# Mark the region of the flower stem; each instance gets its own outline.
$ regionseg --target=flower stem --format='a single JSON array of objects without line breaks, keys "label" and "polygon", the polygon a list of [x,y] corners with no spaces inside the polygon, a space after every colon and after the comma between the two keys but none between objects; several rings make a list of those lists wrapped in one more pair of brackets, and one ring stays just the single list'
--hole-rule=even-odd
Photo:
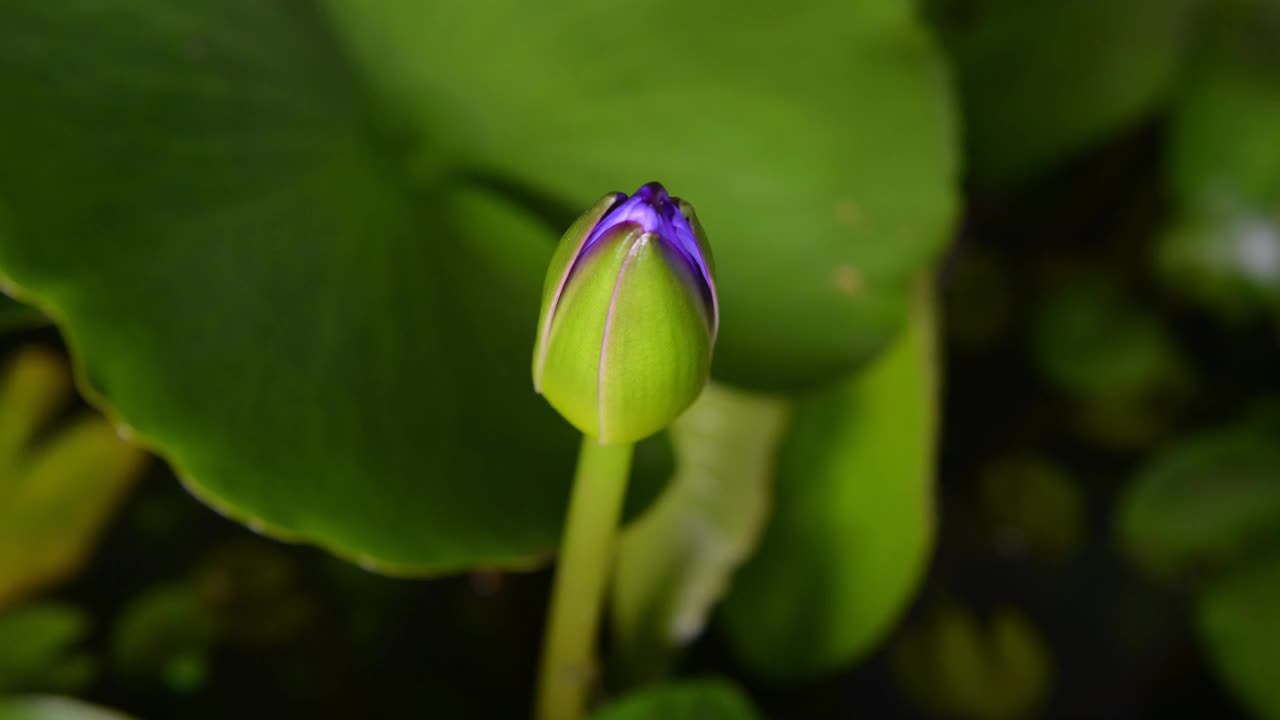
[{"label": "flower stem", "polygon": [[583,436],[556,573],[544,641],[536,718],[540,720],[580,720],[596,676],[596,662],[593,652],[606,589],[616,549],[617,528],[627,484],[633,450],[633,445],[602,446],[594,438]]}]

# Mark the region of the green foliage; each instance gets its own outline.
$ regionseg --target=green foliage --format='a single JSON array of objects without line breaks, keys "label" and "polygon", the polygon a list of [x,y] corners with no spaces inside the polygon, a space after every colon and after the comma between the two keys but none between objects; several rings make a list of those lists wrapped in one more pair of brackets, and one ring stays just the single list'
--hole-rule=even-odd
[{"label": "green foliage", "polygon": [[[546,262],[545,229],[480,194],[457,189],[415,197],[376,143],[357,86],[313,12],[283,3],[203,2],[171,8],[128,2],[111,11],[94,4],[9,3],[0,24],[6,36],[41,39],[34,52],[24,43],[2,42],[1,82],[25,111],[7,114],[0,126],[5,167],[0,173],[0,194],[11,203],[13,224],[0,240],[0,264],[60,319],[95,391],[183,473],[194,491],[241,518],[396,566],[443,570],[481,560],[510,561],[549,546],[560,514],[572,437],[526,387],[527,327],[536,311],[537,281],[532,271],[521,285],[501,273]],[[481,443],[504,447],[502,454],[475,451]]]},{"label": "green foliage", "polygon": [[1165,578],[1198,574],[1197,617],[1200,635],[1217,670],[1231,688],[1262,717],[1280,717],[1280,695],[1274,653],[1280,638],[1276,609],[1280,604],[1280,453],[1280,426],[1273,406],[1263,404],[1248,420],[1191,437],[1154,458],[1142,471],[1126,495],[1118,520],[1120,534],[1129,552],[1148,572]]},{"label": "green foliage", "polygon": [[0,378],[0,609],[35,591],[58,582],[73,574],[82,564],[114,508],[138,477],[146,458],[143,452],[120,438],[108,422],[100,417],[81,415],[69,421],[52,422],[71,400],[71,377],[61,358],[46,350],[34,347],[21,350],[8,361]]},{"label": "green foliage", "polygon": [[731,644],[750,667],[773,678],[794,679],[813,673],[830,672],[867,653],[886,635],[923,577],[935,530],[933,491],[937,403],[934,310],[929,292],[918,291],[907,330],[875,364],[831,390],[800,398],[777,462],[774,510],[758,553],[739,572],[722,611]]},{"label": "green foliage", "polygon": [[111,654],[113,669],[125,679],[135,682],[152,677],[161,677],[169,688],[176,692],[186,692],[199,688],[215,631],[211,615],[201,597],[187,584],[175,583],[153,587],[132,600],[113,629]]},{"label": "green foliage", "polygon": [[80,690],[91,681],[96,668],[92,658],[74,647],[89,633],[89,622],[84,612],[74,607],[57,604],[37,604],[22,607],[0,614],[0,696],[21,692],[41,691],[72,692]]},{"label": "green foliage", "polygon": [[1238,5],[1224,4],[1214,30],[1203,45],[1177,94],[1170,137],[1170,187],[1177,204],[1176,216],[1165,232],[1155,259],[1169,290],[1204,305],[1230,320],[1239,320],[1265,310],[1280,313],[1280,145],[1275,128],[1280,127],[1280,53],[1275,50],[1274,29],[1280,22],[1280,8],[1264,12],[1261,4],[1242,3]]},{"label": "green foliage", "polygon": [[142,687],[157,681],[173,693],[188,694],[204,689],[213,659],[219,650],[240,648],[255,652],[289,643],[316,622],[318,600],[300,581],[296,557],[276,545],[241,538],[216,548],[185,576],[151,586],[133,596],[116,619],[110,637],[110,666],[115,676],[130,687]]},{"label": "green foliage", "polygon": [[334,1],[328,2],[342,33],[380,92],[422,138],[415,148],[417,166],[431,172],[449,163],[482,169],[585,208],[606,190],[631,188],[655,179],[695,205],[715,249],[723,317],[713,370],[719,379],[761,388],[812,384],[841,374],[879,350],[903,322],[909,281],[941,248],[955,209],[953,184],[958,164],[952,106],[943,67],[910,2],[894,0],[860,3],[821,0],[796,9],[764,2],[702,3],[662,0],[628,6],[624,20],[586,0],[536,5],[515,0],[422,2],[415,0]]},{"label": "green foliage", "polygon": [[981,184],[1008,184],[1040,171],[1138,121],[1165,97],[1190,42],[1200,0],[926,0],[955,64],[966,128],[968,171]]},{"label": "green foliage", "polygon": [[671,683],[657,686],[631,695],[592,715],[592,720],[758,720],[760,716],[736,687],[724,681],[716,680],[699,680]]},{"label": "green foliage", "polygon": [[1210,587],[1199,599],[1197,608],[1199,629],[1210,655],[1226,683],[1262,718],[1280,718],[1280,668],[1276,664],[1275,653],[1280,641],[1280,552],[1271,552],[1233,571]]},{"label": "green foliage", "polygon": [[[1280,90],[1280,54],[1274,41],[1280,22],[1280,5],[1259,0],[1222,3],[1180,90],[1170,133],[1170,186],[1177,209],[1163,236],[1155,259],[1162,278],[1171,291],[1215,313],[1230,326],[1261,315],[1280,316]],[[1149,572],[1164,575],[1198,572],[1197,619],[1201,639],[1221,678],[1260,718],[1280,717],[1280,677],[1274,657],[1280,638],[1276,609],[1280,602],[1280,424],[1274,405],[1262,407],[1245,421],[1195,435],[1152,460],[1141,473],[1125,502],[1120,529],[1129,550]]]},{"label": "green foliage", "polygon": [[1212,22],[1207,25],[1206,35],[1180,86],[1172,116],[1174,121],[1169,139],[1171,152],[1170,185],[1177,198],[1186,202],[1210,200],[1214,194],[1231,193],[1248,206],[1273,208],[1280,197],[1280,149],[1274,142],[1276,122],[1280,114],[1280,88],[1275,73],[1280,70],[1280,52],[1274,44],[1273,28],[1280,19],[1280,7],[1268,7],[1263,2],[1222,3]]},{"label": "green foliage", "polygon": [[386,571],[452,571],[475,565],[524,565],[554,544],[565,502],[573,445],[571,431],[529,391],[526,361],[542,275],[555,231],[478,184],[527,187],[566,206],[584,206],[600,192],[660,177],[697,204],[712,235],[726,238],[718,259],[725,287],[717,373],[756,384],[795,384],[846,371],[881,347],[904,315],[907,280],[937,253],[953,211],[954,148],[949,98],[936,54],[905,3],[856,6],[830,1],[801,14],[779,14],[768,4],[738,9],[727,27],[718,8],[648,3],[630,12],[629,26],[662,46],[640,52],[594,30],[601,17],[583,1],[548,9],[519,3],[276,3],[202,0],[173,7],[131,0],[112,3],[15,1],[0,10],[0,82],[12,111],[0,116],[0,268],[39,307],[61,322],[97,404],[108,407],[178,469],[191,490],[225,513],[279,537],[306,539]]},{"label": "green foliage", "polygon": [[768,516],[775,455],[784,435],[790,404],[784,398],[747,392],[711,383],[700,398],[670,429],[678,465],[669,485],[649,510],[624,530],[619,551],[612,604],[617,657],[626,679],[633,682],[662,674],[678,649],[693,641],[703,630],[708,615],[727,590],[734,572],[755,551]]},{"label": "green foliage", "polygon": [[1260,422],[1245,422],[1232,427],[1205,432],[1182,441],[1152,458],[1135,479],[1122,503],[1118,518],[1120,534],[1131,556],[1153,574],[1167,576],[1221,568],[1237,561],[1260,543],[1280,538],[1280,433]]},{"label": "green foliage", "polygon": [[[313,699],[335,670],[420,652],[433,673],[401,694],[353,682],[382,712],[408,697],[436,713],[511,705],[475,701],[475,687],[504,698],[524,693],[541,581],[503,573],[546,560],[561,533],[576,436],[530,388],[528,362],[542,283],[557,233],[598,195],[658,179],[695,204],[715,244],[723,323],[711,370],[717,381],[666,436],[641,445],[613,587],[608,689],[665,676],[717,608],[728,648],[760,680],[780,685],[846,669],[884,644],[901,690],[927,714],[982,720],[1029,718],[1046,704],[1059,665],[1068,690],[1081,660],[1145,677],[1151,637],[1177,643],[1190,620],[1224,685],[1258,716],[1279,718],[1280,416],[1274,407],[1233,425],[1212,425],[1275,386],[1280,281],[1280,4],[1273,0],[923,0],[941,49],[908,0],[648,2],[613,9],[588,0],[536,4],[514,0],[4,0],[0,15],[0,329],[7,350],[53,321],[69,344],[82,390],[109,420],[72,411],[72,375],[51,352],[20,350],[0,380],[0,693],[92,691],[218,715],[225,690],[269,665],[280,697]],[[147,457],[130,438],[161,454],[197,497],[260,533],[312,543],[387,574],[480,571],[467,582],[401,583],[360,575],[318,553],[224,542],[228,529],[193,528],[191,546],[155,547],[186,528],[140,532],[148,563],[93,574],[63,589],[72,605],[18,603],[74,575]],[[962,240],[941,268],[957,424],[945,447],[947,533],[931,587],[986,602],[1008,589],[1049,628],[1064,620],[1082,639],[1051,649],[1022,611],[925,607],[890,645],[883,643],[920,586],[933,546],[939,400],[931,274],[958,215],[961,166],[969,173]],[[724,681],[690,681],[642,689],[600,710],[597,718],[758,718],[744,694]],[[0,719],[120,717],[61,697],[0,699]],[[1111,518],[1121,549],[1164,584],[1134,583],[1090,536],[1093,515]],[[1180,661],[1159,658],[1161,703],[1207,690],[1184,680]],[[657,335],[672,330],[661,301],[647,295],[630,308]],[[647,433],[697,393],[706,365],[661,404]],[[781,717],[795,714],[790,693],[825,693],[824,683],[769,694]],[[135,559],[138,528],[122,525],[107,549]],[[584,688],[596,680],[589,659],[563,672]],[[655,367],[647,358],[621,361],[617,376]],[[153,554],[183,568],[156,581]],[[599,347],[598,327],[587,321],[578,340]],[[1128,488],[1106,482],[1139,468]],[[1000,577],[968,570],[997,561]],[[668,291],[670,305],[701,301]]]},{"label": "green foliage", "polygon": [[1164,319],[1151,308],[1134,301],[1102,277],[1088,276],[1062,285],[1049,294],[1040,307],[1032,329],[1030,349],[1034,363],[1045,379],[1068,395],[1078,433],[1101,445],[1124,449],[1151,445],[1166,433],[1190,390],[1188,369]]}]

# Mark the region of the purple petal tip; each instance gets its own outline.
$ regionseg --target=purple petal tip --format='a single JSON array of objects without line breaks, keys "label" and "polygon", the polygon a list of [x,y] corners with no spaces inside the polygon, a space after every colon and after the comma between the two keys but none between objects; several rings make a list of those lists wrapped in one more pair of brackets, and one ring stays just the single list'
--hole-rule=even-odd
[{"label": "purple petal tip", "polygon": [[713,326],[718,330],[718,307],[714,285],[708,264],[701,251],[691,224],[680,209],[680,200],[671,196],[661,183],[651,182],[639,187],[631,197],[618,193],[618,199],[597,223],[579,250],[579,257],[585,255],[598,240],[622,223],[640,225],[642,232],[655,236],[663,244],[672,250],[687,263],[692,275],[701,281],[703,293],[713,310]]}]

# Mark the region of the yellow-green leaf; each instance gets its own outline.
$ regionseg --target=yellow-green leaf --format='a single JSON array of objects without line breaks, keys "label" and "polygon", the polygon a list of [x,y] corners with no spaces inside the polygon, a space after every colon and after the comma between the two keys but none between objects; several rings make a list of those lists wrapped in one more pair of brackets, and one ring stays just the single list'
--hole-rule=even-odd
[{"label": "yellow-green leaf", "polygon": [[873,365],[838,385],[802,398],[795,404],[794,419],[778,460],[775,507],[758,554],[738,573],[722,614],[731,644],[751,668],[781,679],[834,670],[873,649],[899,618],[924,575],[935,532],[933,486],[937,416],[937,364],[934,352],[935,329],[931,295],[923,290],[916,295],[908,328]]}]

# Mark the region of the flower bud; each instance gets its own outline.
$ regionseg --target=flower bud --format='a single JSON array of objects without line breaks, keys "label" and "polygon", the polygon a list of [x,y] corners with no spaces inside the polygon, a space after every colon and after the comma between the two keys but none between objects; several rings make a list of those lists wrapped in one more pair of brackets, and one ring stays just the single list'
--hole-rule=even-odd
[{"label": "flower bud", "polygon": [[607,195],[570,226],[555,252],[546,278],[533,361],[534,387],[551,405],[583,433],[597,438],[601,444],[630,444],[666,427],[698,397],[707,381],[719,318],[710,250],[690,204],[670,196],[659,183],[649,183],[629,198],[617,192]]}]

